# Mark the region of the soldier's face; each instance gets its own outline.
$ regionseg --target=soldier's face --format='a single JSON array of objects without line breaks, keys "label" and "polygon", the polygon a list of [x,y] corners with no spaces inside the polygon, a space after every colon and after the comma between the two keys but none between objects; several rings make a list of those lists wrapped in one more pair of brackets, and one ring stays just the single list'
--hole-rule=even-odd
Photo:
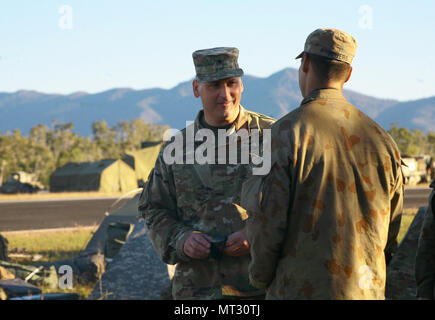
[{"label": "soldier's face", "polygon": [[203,83],[196,80],[193,81],[193,89],[195,97],[200,97],[202,102],[206,122],[213,126],[224,126],[233,122],[234,122],[238,115],[239,111],[239,104],[241,99],[241,95],[243,91],[243,84],[240,77],[235,77],[211,82],[205,82]]},{"label": "soldier's face", "polygon": [[308,66],[307,55],[304,53],[301,60],[300,66],[298,71],[299,79],[299,86],[301,93],[304,98],[307,96],[306,82],[307,76],[307,68]]}]

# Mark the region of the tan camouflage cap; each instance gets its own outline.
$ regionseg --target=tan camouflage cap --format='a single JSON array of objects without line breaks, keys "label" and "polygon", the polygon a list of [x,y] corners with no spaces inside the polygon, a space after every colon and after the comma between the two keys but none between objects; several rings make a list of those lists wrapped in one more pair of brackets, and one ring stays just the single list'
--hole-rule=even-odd
[{"label": "tan camouflage cap", "polygon": [[229,47],[218,47],[216,48],[206,49],[195,51],[192,55],[196,71],[197,79],[202,82],[209,82],[234,77],[240,77],[244,75],[243,70],[238,67],[238,59],[239,51],[237,48]]},{"label": "tan camouflage cap", "polygon": [[308,36],[305,43],[304,50],[301,54],[296,57],[296,59],[301,58],[304,52],[313,54],[345,62],[351,64],[356,52],[357,45],[357,41],[349,34],[340,30],[331,28],[323,28],[321,29],[317,29]]}]

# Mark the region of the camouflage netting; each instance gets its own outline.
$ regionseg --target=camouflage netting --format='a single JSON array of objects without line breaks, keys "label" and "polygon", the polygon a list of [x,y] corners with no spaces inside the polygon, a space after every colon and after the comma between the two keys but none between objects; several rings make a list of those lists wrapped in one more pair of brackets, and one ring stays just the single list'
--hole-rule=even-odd
[{"label": "camouflage netting", "polygon": [[114,258],[106,267],[106,271],[95,287],[88,299],[93,300],[97,299],[116,300],[155,300],[160,298],[160,293],[164,288],[168,286],[170,278],[167,265],[162,262],[156,253],[146,233],[146,227],[141,219],[135,226],[131,234],[119,252]]},{"label": "camouflage netting", "polygon": [[402,300],[415,299],[417,290],[416,288],[415,273],[414,269],[415,265],[415,259],[419,235],[422,227],[425,213],[427,207],[420,207],[418,212],[399,246],[397,251],[387,268],[386,299]]}]

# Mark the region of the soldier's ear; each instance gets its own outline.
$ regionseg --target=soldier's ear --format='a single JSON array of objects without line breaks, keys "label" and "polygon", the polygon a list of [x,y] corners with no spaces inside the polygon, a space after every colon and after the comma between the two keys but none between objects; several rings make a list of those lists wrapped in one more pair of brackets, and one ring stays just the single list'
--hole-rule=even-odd
[{"label": "soldier's ear", "polygon": [[345,81],[343,82],[345,83],[350,79],[353,69],[351,65],[350,68],[350,69],[347,77]]},{"label": "soldier's ear", "polygon": [[307,73],[310,67],[310,59],[308,55],[304,51],[303,55],[301,63],[302,63],[302,71],[305,73]]},{"label": "soldier's ear", "polygon": [[241,91],[242,93],[244,91],[244,87],[242,79],[240,77]]},{"label": "soldier's ear", "polygon": [[200,85],[198,80],[194,79],[192,83],[193,92],[195,97],[198,98],[200,97],[199,90],[199,85]]}]

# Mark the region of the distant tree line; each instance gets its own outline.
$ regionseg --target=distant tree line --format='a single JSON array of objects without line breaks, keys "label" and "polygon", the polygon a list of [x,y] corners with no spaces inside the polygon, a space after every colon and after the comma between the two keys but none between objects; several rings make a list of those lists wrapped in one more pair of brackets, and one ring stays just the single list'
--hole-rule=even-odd
[{"label": "distant tree line", "polygon": [[[59,123],[53,121],[51,128],[46,125],[38,125],[31,128],[29,135],[25,136],[17,129],[10,133],[0,133],[0,181],[4,181],[12,172],[23,171],[36,174],[44,185],[48,186],[49,178],[52,172],[69,162],[85,162],[98,161],[104,159],[120,159],[125,152],[140,149],[143,142],[150,141],[160,141],[164,131],[169,127],[152,124],[148,124],[139,119],[130,121],[120,121],[110,128],[104,120],[94,122],[92,126],[92,135],[84,138],[72,132],[73,123]],[[402,155],[414,156],[424,154],[435,156],[435,132],[430,132],[426,134],[416,129],[410,131],[406,128],[401,128],[394,124],[388,131],[396,142]]]},{"label": "distant tree line", "polygon": [[426,155],[435,156],[435,132],[429,131],[426,135],[421,131],[417,129],[410,131],[406,128],[401,128],[396,125],[398,124],[393,124],[388,131],[395,141],[402,155],[413,156],[422,155]]},{"label": "distant tree line", "polygon": [[85,162],[98,161],[104,159],[120,159],[125,152],[140,149],[143,142],[150,141],[160,141],[164,131],[169,127],[145,123],[141,118],[130,121],[119,121],[116,125],[109,127],[105,120],[94,122],[92,126],[92,135],[84,138],[73,132],[73,123],[58,123],[53,120],[51,128],[43,124],[32,127],[28,136],[23,136],[19,129],[6,133],[0,133],[0,182],[6,180],[12,172],[23,171],[36,174],[44,185],[48,186],[50,175],[58,168],[69,162]]}]

